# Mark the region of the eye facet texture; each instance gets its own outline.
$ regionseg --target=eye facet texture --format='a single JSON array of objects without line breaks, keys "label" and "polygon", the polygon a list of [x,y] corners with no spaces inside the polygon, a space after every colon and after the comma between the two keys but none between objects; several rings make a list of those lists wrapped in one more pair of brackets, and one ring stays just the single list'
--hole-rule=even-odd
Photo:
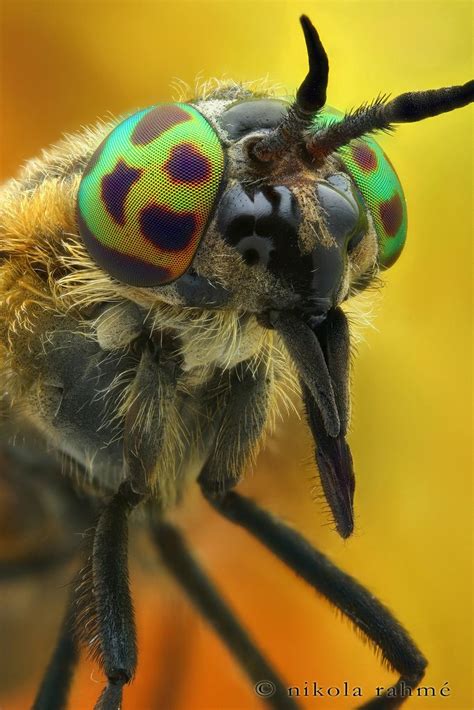
[{"label": "eye facet texture", "polygon": [[[399,257],[405,243],[407,230],[407,213],[404,193],[397,175],[390,161],[378,143],[368,135],[362,139],[353,141],[337,150],[357,186],[372,217],[379,242],[379,264],[383,269],[392,266]],[[318,128],[322,124],[341,120],[343,114],[327,106],[316,118]]]},{"label": "eye facet texture", "polygon": [[175,103],[157,105],[138,112],[121,122],[105,139],[92,156],[83,175],[78,191],[77,214],[80,233],[92,257],[106,271],[121,282],[140,287],[159,286],[173,281],[188,270],[214,210],[222,185],[224,170],[224,152],[217,134],[205,118],[191,105]]}]

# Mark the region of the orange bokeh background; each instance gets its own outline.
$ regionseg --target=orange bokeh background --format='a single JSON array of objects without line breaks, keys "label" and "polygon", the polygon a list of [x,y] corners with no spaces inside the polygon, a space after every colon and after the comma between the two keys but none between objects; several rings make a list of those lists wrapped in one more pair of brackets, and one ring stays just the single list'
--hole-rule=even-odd
[{"label": "orange bokeh background", "polygon": [[[472,667],[472,457],[471,453],[473,164],[472,108],[468,108],[418,124],[400,127],[395,136],[380,138],[404,185],[409,211],[408,243],[402,258],[386,276],[386,288],[363,307],[373,312],[372,327],[363,328],[353,375],[354,414],[350,440],[357,467],[356,534],[344,543],[332,530],[322,502],[312,500],[315,477],[310,439],[297,417],[285,417],[241,489],[284,518],[382,599],[405,625],[430,661],[426,683],[438,689],[448,680],[451,697],[411,698],[406,707],[457,710],[473,708]],[[296,17],[305,11],[318,28],[331,60],[329,104],[345,110],[377,95],[461,83],[471,78],[473,62],[472,2],[306,1],[226,1],[2,0],[2,179],[14,175],[18,165],[61,136],[110,112],[117,114],[171,98],[170,83],[176,76],[193,85],[195,77],[225,76],[244,81],[265,76],[292,92],[306,73],[304,45]],[[177,517],[200,560],[289,684],[304,687],[305,681],[341,686],[344,680],[362,687],[366,700],[378,685],[388,685],[395,677],[381,667],[374,653],[330,607],[245,534],[220,519],[192,492]],[[139,633],[140,658],[136,682],[125,693],[124,708],[171,710],[246,709],[263,707],[225,650],[162,571],[133,563],[133,586]],[[28,707],[48,654],[61,611],[32,607],[27,610],[39,638],[33,650],[26,646],[18,662],[24,666],[23,681],[4,691],[0,707],[12,710]],[[96,668],[84,662],[74,687],[71,708],[91,708],[103,684]],[[352,698],[309,699],[302,702],[303,708],[351,708],[357,704]],[[52,600],[70,579],[65,571],[50,590]]]}]

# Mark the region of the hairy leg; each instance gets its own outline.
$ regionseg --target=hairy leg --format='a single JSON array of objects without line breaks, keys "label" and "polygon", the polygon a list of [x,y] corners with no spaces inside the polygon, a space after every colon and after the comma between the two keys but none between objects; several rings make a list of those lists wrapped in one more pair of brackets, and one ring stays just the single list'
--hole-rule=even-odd
[{"label": "hairy leg", "polygon": [[[200,479],[208,490],[212,490],[217,494],[221,494],[238,484],[245,465],[259,439],[267,417],[269,387],[268,374],[264,365],[260,365],[256,371],[250,369],[245,362],[231,371],[225,400],[221,405],[224,411],[214,445],[200,475]],[[219,407],[219,402],[215,401],[214,406]],[[216,410],[216,416],[220,413]]]},{"label": "hairy leg", "polygon": [[133,607],[130,595],[128,573],[128,515],[143,498],[132,490],[129,481],[125,481],[104,509],[90,538],[89,556],[76,589],[75,630],[81,643],[97,661],[104,671],[108,682],[96,705],[97,710],[117,710],[121,701],[123,685],[132,679],[136,669],[137,655]]},{"label": "hairy leg", "polygon": [[73,627],[73,620],[72,616],[73,606],[70,600],[60,632],[57,643],[44,675],[31,710],[64,710],[67,706],[69,691],[73,676],[79,657],[79,650]]},{"label": "hairy leg", "polygon": [[[146,496],[162,441],[167,408],[172,399],[175,387],[173,363],[169,363],[168,352],[163,346],[160,352],[147,343],[143,350],[130,396],[130,404],[124,424],[124,442],[123,455],[127,476],[115,495],[103,507],[95,526],[88,536],[87,561],[77,581],[74,611],[74,623],[77,638],[89,651],[106,673],[108,682],[96,705],[97,710],[115,710],[121,703],[123,685],[131,681],[135,673],[137,658],[135,623],[128,578],[128,519],[131,512]],[[143,410],[154,413],[153,420],[148,416],[146,426],[141,424]],[[66,637],[60,637],[59,644],[66,642]],[[156,402],[158,395],[162,400],[161,404]]]},{"label": "hairy leg", "polygon": [[268,681],[275,690],[273,695],[267,699],[269,706],[275,710],[294,710],[298,706],[288,695],[287,689],[257,648],[247,633],[241,626],[214,586],[188,550],[182,537],[176,528],[166,522],[156,522],[152,524],[153,539],[166,566],[184,590],[201,615],[209,622],[254,685],[262,681]]},{"label": "hairy leg", "polygon": [[403,687],[415,688],[423,677],[427,662],[408,634],[387,608],[357,581],[334,565],[298,533],[248,499],[234,492],[229,492],[221,498],[215,498],[204,488],[203,493],[214,508],[225,517],[248,531],[310,585],[324,596],[346,616],[350,619],[361,632],[378,647],[389,666],[400,674],[398,682],[386,690],[383,696],[375,698],[364,705],[364,709],[381,710],[398,707],[406,699],[402,691]]}]

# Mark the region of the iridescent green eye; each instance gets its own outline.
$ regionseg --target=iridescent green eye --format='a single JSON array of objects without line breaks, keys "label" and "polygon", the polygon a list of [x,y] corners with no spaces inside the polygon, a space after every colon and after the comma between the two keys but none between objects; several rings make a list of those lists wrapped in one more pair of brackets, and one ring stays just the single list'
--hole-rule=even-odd
[{"label": "iridescent green eye", "polygon": [[[353,141],[337,150],[357,186],[372,217],[379,242],[379,250],[378,263],[383,268],[389,268],[398,258],[405,244],[407,229],[407,211],[403,190],[397,175],[387,156],[377,142],[369,136]],[[319,127],[325,121],[341,120],[343,114],[327,106],[317,119]]]},{"label": "iridescent green eye", "polygon": [[224,170],[224,153],[219,137],[207,120],[191,105],[176,103],[153,106],[134,114],[118,125],[106,138],[92,156],[80,183],[77,202],[77,215],[80,233],[91,255],[103,269],[122,282],[142,287],[166,284],[176,279],[188,270],[214,210],[222,185]]}]

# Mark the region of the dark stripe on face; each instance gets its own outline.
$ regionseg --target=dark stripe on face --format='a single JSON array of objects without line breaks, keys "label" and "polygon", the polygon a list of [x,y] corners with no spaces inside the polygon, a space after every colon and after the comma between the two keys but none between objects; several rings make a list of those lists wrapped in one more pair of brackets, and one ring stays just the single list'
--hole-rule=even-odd
[{"label": "dark stripe on face", "polygon": [[387,236],[394,237],[397,233],[402,223],[403,217],[403,208],[401,199],[399,194],[395,193],[390,199],[380,203],[379,208],[380,217]]},{"label": "dark stripe on face", "polygon": [[171,152],[171,156],[164,166],[164,169],[172,180],[176,182],[193,183],[199,183],[209,179],[211,172],[211,165],[208,159],[202,154],[191,144],[182,144],[173,148]]},{"label": "dark stripe on face", "polygon": [[120,281],[138,287],[148,287],[161,285],[172,280],[171,272],[165,268],[146,263],[133,256],[124,254],[102,244],[88,227],[78,210],[77,217],[80,231],[90,255],[104,271]]},{"label": "dark stripe on face", "polygon": [[191,213],[181,213],[175,212],[163,206],[153,204],[144,208],[140,215],[140,224],[143,236],[150,241],[157,247],[166,251],[179,251],[186,248],[194,235],[196,227],[196,223],[195,216]]},{"label": "dark stripe on face", "polygon": [[147,113],[136,125],[131,136],[131,143],[135,145],[146,145],[154,140],[170,128],[178,124],[192,120],[192,116],[178,106],[174,105],[157,106]]},{"label": "dark stripe on face", "polygon": [[119,162],[111,173],[103,177],[101,183],[101,196],[105,207],[116,223],[123,226],[125,223],[125,201],[131,187],[138,179],[143,171],[128,166],[123,160],[119,160]]}]

